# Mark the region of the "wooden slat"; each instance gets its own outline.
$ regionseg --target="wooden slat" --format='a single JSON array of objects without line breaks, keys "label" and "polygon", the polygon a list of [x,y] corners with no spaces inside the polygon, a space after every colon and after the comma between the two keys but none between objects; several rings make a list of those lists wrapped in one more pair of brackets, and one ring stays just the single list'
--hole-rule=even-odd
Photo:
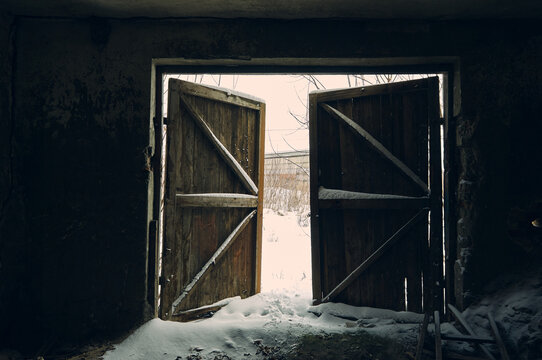
[{"label": "wooden slat", "polygon": [[317,90],[310,93],[316,97],[318,102],[327,102],[349,98],[355,98],[386,94],[399,94],[407,92],[420,91],[424,91],[427,86],[427,79],[418,79],[416,80],[411,80],[407,82],[401,82],[378,85],[364,86],[331,91],[323,90]]},{"label": "wooden slat", "polygon": [[194,287],[199,281],[216,263],[225,253],[239,235],[248,224],[257,211],[253,210],[250,214],[245,217],[241,222],[226,239],[213,255],[206,263],[202,268],[194,277],[190,283],[185,287],[178,298],[173,302],[171,310],[171,314],[175,314],[175,310],[182,302]]},{"label": "wooden slat", "polygon": [[257,218],[257,222],[255,250],[255,261],[254,266],[255,275],[254,279],[255,283],[254,285],[255,293],[259,293],[261,289],[262,250],[262,242],[263,220],[264,182],[265,148],[265,126],[266,106],[262,103],[260,108],[258,125],[256,129],[258,133],[258,165],[257,169],[258,173],[257,177],[258,181],[258,188],[262,190],[258,192]]},{"label": "wooden slat", "polygon": [[319,212],[318,191],[320,183],[319,174],[318,149],[318,128],[317,113],[318,109],[315,95],[310,94],[309,97],[309,138],[310,160],[310,200],[311,222],[311,256],[312,278],[312,294],[315,304],[320,302],[322,297],[321,256],[322,256],[320,239],[319,218]]},{"label": "wooden slat", "polygon": [[[177,273],[176,264],[180,263],[180,252],[176,241],[176,237],[178,226],[175,226],[177,221],[175,202],[175,195],[178,181],[183,179],[177,179],[178,172],[172,164],[179,164],[181,160],[187,154],[182,154],[181,150],[186,137],[183,134],[184,128],[180,126],[180,114],[181,114],[179,98],[180,92],[174,81],[170,78],[169,83],[168,108],[168,115],[171,120],[167,127],[166,158],[167,168],[166,166],[164,219],[162,233],[163,233],[162,272],[161,276],[165,279],[168,280]],[[178,289],[176,279],[169,281],[161,287],[159,316],[165,320],[170,316],[169,309]],[[192,171],[187,171],[188,178],[192,176]]]},{"label": "wooden slat", "polygon": [[152,220],[149,224],[149,250],[148,273],[148,296],[147,300],[152,306],[155,316],[159,315],[158,314],[158,282],[159,274],[158,272],[159,268],[158,264],[159,258],[158,225],[158,220]]},{"label": "wooden slat", "polygon": [[204,318],[210,317],[216,312],[226,305],[207,306],[195,309],[186,310],[173,315],[171,319],[172,321],[187,322],[197,320]]},{"label": "wooden slat", "polygon": [[172,316],[172,320],[176,321],[185,322],[197,320],[203,318],[211,317],[213,315],[222,308],[226,306],[232,301],[239,297],[232,297],[218,302],[213,304],[178,312]]},{"label": "wooden slat", "polygon": [[419,336],[417,345],[416,349],[415,360],[421,360],[422,358],[424,344],[428,326],[430,318],[430,314],[429,312],[425,312],[424,319],[419,330]]},{"label": "wooden slat", "polygon": [[342,121],[350,127],[354,132],[356,134],[373,146],[382,156],[390,161],[423,190],[427,194],[430,192],[426,184],[409,168],[402,161],[397,158],[377,140],[370,134],[352,120],[334,108],[327,104],[320,104],[330,115],[337,119]]},{"label": "wooden slat", "polygon": [[243,94],[230,90],[226,90],[206,85],[196,84],[181,80],[174,80],[179,82],[182,93],[226,103],[249,108],[260,111],[261,105],[264,101],[256,98],[247,94]]},{"label": "wooden slat", "polygon": [[258,205],[258,196],[245,194],[231,193],[214,193],[192,194],[183,194],[177,193],[176,197],[179,207],[225,207],[248,208],[256,208]]},{"label": "wooden slat", "polygon": [[326,302],[331,300],[335,297],[380,257],[399,239],[404,235],[420,220],[421,220],[426,213],[427,209],[422,209],[412,218],[388,239],[373,253],[364,261],[327,295],[323,298],[322,302]]},{"label": "wooden slat", "polygon": [[[468,324],[461,314],[457,308],[450,304],[448,304],[448,308],[449,308],[454,317],[460,324],[468,333],[469,335],[473,336],[477,336],[476,334]],[[481,351],[491,360],[495,360],[495,358],[489,350],[484,345],[478,344],[477,344]]]},{"label": "wooden slat", "polygon": [[[443,193],[444,197],[444,239],[446,259],[445,262],[445,271],[446,289],[453,289],[455,285],[454,272],[455,263],[457,258],[457,226],[452,226],[452,224],[457,224],[456,204],[457,198],[455,189],[457,189],[456,182],[459,177],[456,173],[456,153],[456,129],[455,120],[453,112],[454,74],[453,70],[443,74],[443,92],[445,124],[444,125],[444,166],[443,177],[444,189]],[[445,303],[456,304],[455,292],[451,290],[445,292],[446,297]]]},{"label": "wooden slat", "polygon": [[499,331],[496,323],[491,313],[489,311],[487,315],[489,321],[490,327],[494,336],[501,355],[501,359],[504,360],[508,360],[510,359],[507,351]]},{"label": "wooden slat", "polygon": [[495,340],[491,338],[487,337],[474,336],[459,334],[442,334],[442,339],[445,340],[455,341],[459,342],[480,343],[495,343]]},{"label": "wooden slat", "polygon": [[434,316],[435,338],[435,355],[436,353],[435,359],[438,360],[442,360],[442,345],[440,327],[440,316],[439,311],[434,311]]},{"label": "wooden slat", "polygon": [[326,189],[320,186],[318,193],[318,198],[321,208],[352,209],[418,209],[429,206],[429,197],[415,197],[385,194],[379,194],[356,192],[331,189]]},{"label": "wooden slat", "polygon": [[192,116],[198,126],[215,147],[225,162],[229,165],[232,170],[239,178],[243,184],[253,195],[257,195],[258,191],[257,187],[250,177],[234,157],[218,139],[202,117],[192,106],[182,94],[181,99],[187,110]]},{"label": "wooden slat", "polygon": [[438,95],[438,78],[429,78],[428,83],[429,91],[427,92],[428,100],[428,112],[427,116],[429,121],[430,135],[430,188],[431,192],[430,231],[430,253],[432,266],[430,283],[435,285],[430,289],[432,296],[433,308],[443,312],[443,255],[442,232],[442,187],[441,150],[439,112],[440,114]]}]

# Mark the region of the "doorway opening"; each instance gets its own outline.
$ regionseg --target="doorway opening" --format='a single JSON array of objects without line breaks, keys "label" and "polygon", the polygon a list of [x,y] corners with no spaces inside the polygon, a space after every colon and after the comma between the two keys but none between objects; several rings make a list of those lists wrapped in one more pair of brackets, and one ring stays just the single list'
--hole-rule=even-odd
[{"label": "doorway opening", "polygon": [[[310,202],[309,120],[308,94],[313,91],[341,88],[352,88],[425,78],[431,75],[397,74],[371,74],[367,75],[351,74],[242,75],[236,74],[177,74],[173,72],[162,74],[162,117],[167,118],[167,84],[170,77],[199,84],[225,88],[263,98],[266,103],[265,161],[264,214],[262,246],[263,250],[261,280],[261,291],[290,291],[301,296],[313,296],[311,255]],[[167,120],[162,127],[162,154],[161,179],[165,178]],[[439,73],[440,118],[445,116],[444,104],[447,100],[444,94],[443,75]],[[440,158],[444,159],[444,133],[442,125],[439,130],[441,148]],[[164,196],[160,197],[160,224],[159,229],[163,229]],[[405,277],[404,282],[404,309],[408,310],[407,281]],[[160,255],[167,250],[162,248],[163,233],[159,230],[159,239]],[[282,113],[272,108],[274,102],[278,103],[282,109]],[[280,100],[270,100],[274,97],[266,94],[274,92]],[[443,265],[443,278],[447,267]],[[444,232],[444,216],[442,231]],[[443,260],[447,256],[443,252]],[[445,167],[441,164],[442,172]]]}]

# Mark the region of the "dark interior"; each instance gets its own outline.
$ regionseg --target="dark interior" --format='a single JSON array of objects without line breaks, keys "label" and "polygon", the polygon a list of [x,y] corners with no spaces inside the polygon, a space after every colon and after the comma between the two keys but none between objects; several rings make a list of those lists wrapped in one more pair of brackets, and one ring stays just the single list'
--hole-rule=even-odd
[{"label": "dark interior", "polygon": [[0,345],[33,353],[46,344],[84,343],[121,336],[155,316],[153,256],[149,256],[151,221],[157,218],[155,148],[155,78],[168,65],[187,70],[258,72],[318,71],[421,72],[441,71],[448,74],[450,109],[446,117],[446,229],[455,273],[449,275],[450,301],[461,310],[483,294],[485,284],[503,274],[523,271],[540,263],[542,229],[531,223],[542,216],[542,141],[542,64],[542,5],[527,1],[478,3],[445,1],[438,7],[431,1],[381,1],[377,6],[368,1],[320,2],[213,2],[206,4],[190,1],[185,4],[119,1],[107,6],[89,1],[79,7],[63,0],[10,1],[0,4],[0,274]]}]

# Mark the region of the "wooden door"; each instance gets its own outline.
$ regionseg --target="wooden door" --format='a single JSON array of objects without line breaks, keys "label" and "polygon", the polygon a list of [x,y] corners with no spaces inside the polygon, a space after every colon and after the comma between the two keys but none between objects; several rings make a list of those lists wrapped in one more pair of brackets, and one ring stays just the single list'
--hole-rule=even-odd
[{"label": "wooden door", "polygon": [[[334,301],[360,306],[368,306],[400,310],[422,311],[424,304],[421,293],[425,294],[425,307],[432,307],[433,298],[438,297],[441,291],[428,284],[436,284],[442,273],[441,184],[438,77],[407,82],[313,93],[309,95],[310,111],[312,259],[313,265],[313,296],[317,302]],[[428,234],[428,213],[430,209],[431,235]]]},{"label": "wooden door", "polygon": [[263,101],[238,94],[228,90],[204,86],[170,78],[169,87],[167,129],[167,146],[164,236],[162,263],[160,316],[164,319],[173,319],[182,311],[208,305],[225,298],[236,296],[247,297],[260,291],[260,284],[264,148],[264,129],[265,105]]}]

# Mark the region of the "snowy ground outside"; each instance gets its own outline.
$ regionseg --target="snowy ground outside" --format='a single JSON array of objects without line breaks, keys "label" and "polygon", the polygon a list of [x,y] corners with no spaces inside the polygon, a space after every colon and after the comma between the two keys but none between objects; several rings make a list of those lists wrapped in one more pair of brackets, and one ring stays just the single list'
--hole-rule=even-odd
[{"label": "snowy ground outside", "polygon": [[280,213],[269,209],[264,209],[262,249],[262,293],[278,293],[286,291],[297,296],[308,298],[312,296],[311,260],[310,233],[310,220],[308,211],[300,214],[293,212]]},{"label": "snowy ground outside", "polygon": [[[310,225],[306,210],[300,215],[293,212],[280,213],[267,209],[264,213],[262,276],[262,293],[246,299],[235,298],[211,318],[187,323],[172,322],[155,319],[146,323],[104,356],[106,360],[123,359],[168,359],[172,360],[199,359],[271,359],[262,349],[266,347],[276,347],[286,352],[296,345],[296,340],[304,334],[327,334],[351,332],[363,330],[371,334],[389,337],[413,348],[417,340],[419,325],[423,317],[419,314],[329,303],[316,306],[311,305]],[[528,279],[519,281],[513,278],[496,283],[497,288],[478,303],[465,311],[464,315],[479,335],[489,335],[487,320],[487,310],[491,311],[503,332],[506,344],[513,358],[522,359],[540,359],[542,352],[542,273],[538,272]],[[443,348],[456,352],[470,353],[474,350],[469,344],[444,342]],[[445,334],[459,334],[458,330],[449,323],[443,323],[441,332]],[[434,327],[429,325],[429,334],[434,333]]]},{"label": "snowy ground outside", "polygon": [[[417,325],[409,322],[421,321],[420,315],[347,306],[342,304],[327,304],[313,307],[311,297],[310,223],[307,210],[301,213],[289,212],[279,213],[267,208],[264,212],[262,275],[262,293],[246,299],[236,298],[209,319],[185,323],[172,322],[155,319],[145,324],[112,351],[106,354],[105,359],[180,359],[199,358],[208,359],[221,358],[225,353],[230,359],[253,358],[264,358],[264,353],[257,354],[261,346],[276,346],[286,350],[293,345],[293,339],[307,333],[329,333],[359,330],[361,326],[370,331],[384,335],[402,336],[412,342],[416,341]],[[360,319],[357,324],[354,319]]]}]

